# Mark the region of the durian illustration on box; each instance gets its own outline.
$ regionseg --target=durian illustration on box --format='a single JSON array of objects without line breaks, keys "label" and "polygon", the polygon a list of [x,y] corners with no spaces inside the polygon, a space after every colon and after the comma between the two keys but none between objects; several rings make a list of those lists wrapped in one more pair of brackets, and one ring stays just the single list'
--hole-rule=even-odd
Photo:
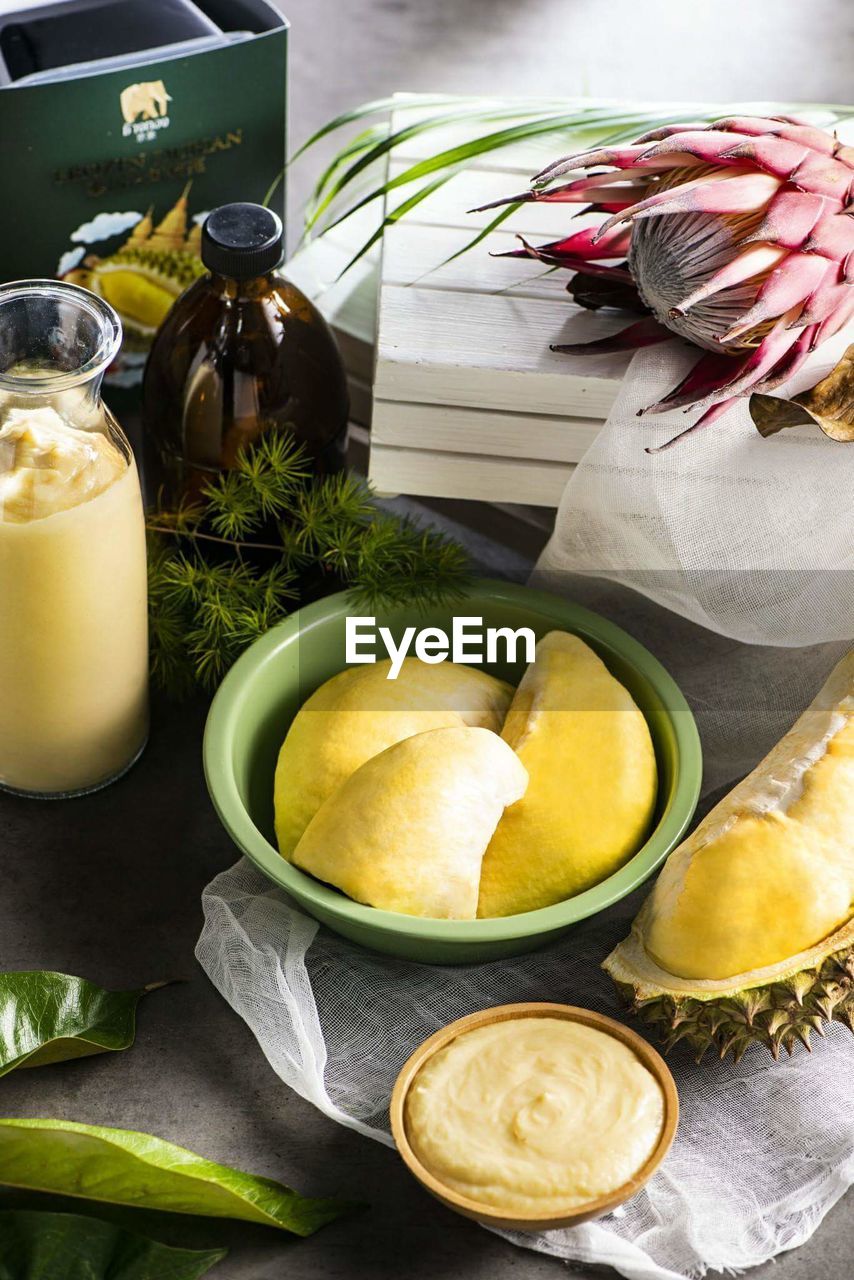
[{"label": "durian illustration on box", "polygon": [[[101,213],[72,232],[70,239],[75,246],[63,255],[57,267],[58,278],[81,285],[104,298],[117,311],[123,323],[124,339],[121,353],[109,372],[108,380],[120,386],[138,383],[152,338],[178,296],[205,271],[200,258],[202,222],[207,213],[189,214],[190,183],[186,184],[178,199],[158,222],[153,204],[144,212]],[[120,237],[124,237],[115,249],[103,255],[93,248]]]}]

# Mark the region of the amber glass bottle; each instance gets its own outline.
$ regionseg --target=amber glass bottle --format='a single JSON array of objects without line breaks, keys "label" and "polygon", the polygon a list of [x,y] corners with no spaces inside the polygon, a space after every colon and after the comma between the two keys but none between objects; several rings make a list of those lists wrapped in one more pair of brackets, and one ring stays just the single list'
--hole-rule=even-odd
[{"label": "amber glass bottle", "polygon": [[344,463],[348,410],[346,377],[334,337],[322,316],[304,294],[276,271],[283,256],[282,221],[269,208],[241,202],[220,207],[208,216],[202,230],[201,255],[209,273],[190,286],[171,309],[154,340],[146,368],[143,387],[145,485],[148,501],[173,505],[184,496],[193,497],[210,474],[233,466],[239,451],[268,431],[287,429],[307,448],[319,475],[342,469]]}]

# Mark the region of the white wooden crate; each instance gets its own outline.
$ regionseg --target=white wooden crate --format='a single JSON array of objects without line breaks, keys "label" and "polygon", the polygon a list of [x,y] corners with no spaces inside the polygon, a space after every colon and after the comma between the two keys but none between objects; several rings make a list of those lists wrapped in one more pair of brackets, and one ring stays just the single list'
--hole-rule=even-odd
[{"label": "white wooden crate", "polygon": [[[373,357],[370,477],[381,492],[556,506],[569,475],[606,417],[628,362],[625,356],[576,357],[550,352],[550,344],[590,339],[616,332],[626,321],[611,312],[591,312],[576,306],[566,292],[567,272],[547,272],[537,261],[493,257],[517,245],[516,234],[541,241],[567,234],[574,210],[554,204],[526,205],[467,254],[447,260],[495,215],[467,213],[473,206],[525,188],[531,175],[561,151],[565,141],[540,139],[477,159],[385,232],[382,253],[372,252],[336,283],[332,282],[379,222],[379,201],[323,236],[289,265],[292,277],[316,298],[338,334],[350,373],[355,418],[363,422],[369,409],[368,370]],[[394,151],[388,171],[393,176],[424,156],[471,136],[471,128],[455,126],[408,140]],[[412,194],[409,186],[390,193],[388,209]],[[365,191],[379,179],[375,173],[365,178]]]}]

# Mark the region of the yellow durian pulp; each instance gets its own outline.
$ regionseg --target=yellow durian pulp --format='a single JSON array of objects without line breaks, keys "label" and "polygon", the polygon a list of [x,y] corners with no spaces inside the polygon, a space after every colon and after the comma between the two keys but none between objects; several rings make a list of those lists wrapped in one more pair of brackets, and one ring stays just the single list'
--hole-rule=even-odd
[{"label": "yellow durian pulp", "polygon": [[306,828],[292,856],[295,865],[338,888],[357,901],[379,908],[419,916],[470,920],[476,913],[482,857],[504,808],[523,795],[528,777],[516,755],[496,733],[477,727],[447,727],[430,730],[402,739],[365,762],[323,803]]},{"label": "yellow durian pulp", "polygon": [[854,895],[854,651],[835,671],[821,695],[769,756],[711,812],[694,833],[669,859],[643,912],[643,942],[647,955],[661,968],[682,979],[721,980],[773,966],[816,945],[851,918]]},{"label": "yellow durian pulp", "polygon": [[124,318],[136,322],[148,330],[155,331],[160,325],[176,299],[176,292],[157,281],[150,279],[136,271],[129,269],[104,272],[99,280],[101,294]]},{"label": "yellow durian pulp", "polygon": [[404,661],[396,679],[387,679],[391,660],[351,667],[334,676],[313,693],[294,718],[280,752],[274,783],[275,827],[280,853],[289,860],[309,823],[324,801],[364,763],[398,741],[431,729],[471,726],[499,733],[513,692],[510,686],[479,670],[447,662],[432,666],[410,657]]},{"label": "yellow durian pulp", "polygon": [[530,774],[526,795],[504,814],[484,858],[478,915],[484,917],[504,916],[551,905],[589,888],[622,866],[642,844],[652,819],[657,789],[657,769],[649,727],[629,693],[611,674],[595,653],[578,636],[552,631],[537,644],[535,662],[530,665],[514,697],[502,733]]}]

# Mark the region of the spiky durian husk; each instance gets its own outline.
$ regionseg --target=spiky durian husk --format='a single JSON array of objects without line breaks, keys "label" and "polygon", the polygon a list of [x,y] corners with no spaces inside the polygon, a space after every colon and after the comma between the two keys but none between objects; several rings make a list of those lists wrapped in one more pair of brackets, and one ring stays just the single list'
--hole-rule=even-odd
[{"label": "spiky durian husk", "polygon": [[765,1046],[776,1060],[782,1048],[790,1054],[798,1041],[809,1050],[811,1032],[823,1035],[826,1023],[839,1020],[854,1031],[854,919],[813,948],[773,966],[725,980],[697,981],[681,979],[660,968],[646,952],[643,939],[647,907],[643,907],[628,938],[615,949],[603,964],[628,1006],[643,1021],[653,1025],[662,1038],[666,1052],[681,1042],[693,1049],[698,1063],[709,1049],[714,1049],[722,1059],[731,1053],[736,1063],[753,1043]]}]

